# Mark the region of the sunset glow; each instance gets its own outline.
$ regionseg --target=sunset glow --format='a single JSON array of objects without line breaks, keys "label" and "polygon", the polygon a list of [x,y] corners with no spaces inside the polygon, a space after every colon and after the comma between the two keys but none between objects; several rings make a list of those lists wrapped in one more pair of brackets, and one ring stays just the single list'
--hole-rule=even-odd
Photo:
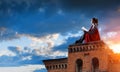
[{"label": "sunset glow", "polygon": [[[98,20],[98,28],[100,35],[100,40],[102,40],[108,47],[114,51],[114,53],[120,53],[120,4],[120,0],[111,0],[107,1],[103,0],[0,0],[0,72],[47,72],[47,68],[46,70],[44,63],[43,65],[43,60],[50,59],[55,59],[64,58],[68,57],[68,49],[69,45],[73,44],[78,40],[79,40],[84,33],[84,31],[80,29],[84,26],[85,28],[89,30],[91,26],[91,19],[93,18],[97,18]],[[93,35],[93,32],[89,33]],[[120,59],[120,57],[116,57]]]},{"label": "sunset glow", "polygon": [[114,53],[120,53],[120,44],[112,44],[110,45],[109,45],[111,49],[112,49]]}]

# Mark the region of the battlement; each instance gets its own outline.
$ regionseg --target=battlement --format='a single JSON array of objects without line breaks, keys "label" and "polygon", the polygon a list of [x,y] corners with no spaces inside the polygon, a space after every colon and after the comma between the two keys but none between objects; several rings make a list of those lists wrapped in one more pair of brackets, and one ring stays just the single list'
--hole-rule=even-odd
[{"label": "battlement", "polygon": [[101,50],[106,48],[107,47],[105,43],[102,41],[93,41],[95,42],[82,43],[81,45],[81,43],[69,45],[69,49],[68,47],[69,53],[80,52],[88,51]]},{"label": "battlement", "polygon": [[54,59],[46,60],[42,61],[44,62],[47,69],[48,70],[56,70],[63,69],[67,69],[67,58],[62,58],[60,59]]},{"label": "battlement", "polygon": [[69,51],[68,54],[68,58],[52,59],[47,60],[43,60],[44,63],[46,68],[48,71],[49,72],[82,72],[80,71],[85,72],[120,72],[119,68],[120,66],[119,67],[120,63],[118,58],[117,60],[118,56],[114,55],[114,54],[110,48],[102,41],[93,41],[95,42],[81,43],[73,44],[69,45],[68,50]]}]

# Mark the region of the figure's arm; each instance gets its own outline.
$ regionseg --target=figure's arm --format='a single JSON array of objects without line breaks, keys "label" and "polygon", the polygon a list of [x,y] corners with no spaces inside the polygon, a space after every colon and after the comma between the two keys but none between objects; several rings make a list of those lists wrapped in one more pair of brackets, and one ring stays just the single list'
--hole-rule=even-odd
[{"label": "figure's arm", "polygon": [[88,33],[90,34],[94,34],[96,32],[97,28],[97,26],[93,27],[95,28],[89,30]]}]

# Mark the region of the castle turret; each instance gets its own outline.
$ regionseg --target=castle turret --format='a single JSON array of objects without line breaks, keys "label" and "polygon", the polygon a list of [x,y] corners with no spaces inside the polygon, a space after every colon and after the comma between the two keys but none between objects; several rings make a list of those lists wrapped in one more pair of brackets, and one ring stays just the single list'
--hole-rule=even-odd
[{"label": "castle turret", "polygon": [[92,42],[81,44],[75,44],[69,45],[68,51],[69,49],[68,58],[68,70],[66,71],[71,72],[108,72],[108,61],[109,63],[108,59],[109,61],[108,57],[109,55],[108,51],[109,49],[106,44],[102,41],[94,41],[96,42]]}]

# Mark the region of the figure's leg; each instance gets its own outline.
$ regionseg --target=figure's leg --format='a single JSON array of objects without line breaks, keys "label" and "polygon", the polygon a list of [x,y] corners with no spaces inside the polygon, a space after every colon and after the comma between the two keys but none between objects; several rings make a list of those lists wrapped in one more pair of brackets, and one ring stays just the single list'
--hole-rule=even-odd
[{"label": "figure's leg", "polygon": [[84,34],[80,37],[79,42],[80,43],[82,43],[85,38],[85,34]]},{"label": "figure's leg", "polygon": [[80,37],[81,38],[74,43],[82,43],[85,38],[85,31],[84,34]]}]

